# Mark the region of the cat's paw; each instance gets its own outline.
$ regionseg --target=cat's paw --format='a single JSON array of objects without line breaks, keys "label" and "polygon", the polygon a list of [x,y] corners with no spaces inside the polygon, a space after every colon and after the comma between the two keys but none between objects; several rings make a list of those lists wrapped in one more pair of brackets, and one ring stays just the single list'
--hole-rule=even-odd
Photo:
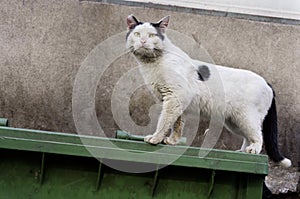
[{"label": "cat's paw", "polygon": [[259,153],[255,146],[249,145],[251,146],[246,147],[245,152],[247,153],[254,154],[258,154]]},{"label": "cat's paw", "polygon": [[177,139],[173,137],[167,137],[164,139],[164,143],[168,145],[175,145],[179,143],[179,139]]},{"label": "cat's paw", "polygon": [[162,137],[154,135],[147,135],[146,137],[145,135],[144,141],[148,143],[156,145],[157,144],[161,143],[163,139]]}]

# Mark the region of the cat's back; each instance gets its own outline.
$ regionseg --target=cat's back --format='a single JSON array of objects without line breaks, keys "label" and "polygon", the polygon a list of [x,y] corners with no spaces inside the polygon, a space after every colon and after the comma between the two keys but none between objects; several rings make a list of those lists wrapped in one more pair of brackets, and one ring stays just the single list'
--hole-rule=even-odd
[{"label": "cat's back", "polygon": [[209,69],[210,73],[214,78],[215,81],[216,77],[220,78],[219,79],[225,83],[229,83],[236,84],[243,83],[242,85],[246,83],[251,84],[255,83],[257,84],[261,84],[265,85],[266,83],[265,79],[261,76],[254,72],[245,69],[241,69],[223,66],[204,62],[196,60],[194,60],[195,66],[197,67],[206,65]]},{"label": "cat's back", "polygon": [[210,76],[208,80],[207,80],[209,84],[213,82],[221,81],[222,89],[224,89],[227,98],[231,100],[242,100],[245,98],[256,100],[260,95],[268,98],[272,98],[273,92],[271,88],[268,84],[263,77],[251,71],[247,70],[228,67],[207,63],[195,60],[195,66],[204,65],[209,68]]},{"label": "cat's back", "polygon": [[262,86],[263,87],[267,86],[267,83],[263,77],[254,72],[244,69],[233,68],[229,67],[221,66],[217,65],[216,68],[222,78],[222,81],[226,82],[233,85],[240,85],[240,87],[245,86],[258,87]]}]

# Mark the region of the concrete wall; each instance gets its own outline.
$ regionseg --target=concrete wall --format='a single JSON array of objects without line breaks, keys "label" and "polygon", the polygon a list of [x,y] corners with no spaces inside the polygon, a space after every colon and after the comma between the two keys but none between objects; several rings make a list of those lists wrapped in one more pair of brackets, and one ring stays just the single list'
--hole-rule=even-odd
[{"label": "concrete wall", "polygon": [[[252,70],[266,78],[273,86],[277,94],[277,102],[279,119],[280,147],[283,153],[292,158],[295,164],[299,160],[300,106],[300,76],[298,67],[300,66],[300,26],[275,23],[267,23],[247,20],[170,11],[141,7],[134,7],[86,2],[80,2],[76,0],[54,0],[50,1],[38,0],[13,0],[9,1],[1,1],[0,12],[0,44],[1,48],[0,59],[0,117],[10,118],[11,126],[75,133],[75,128],[72,115],[72,91],[75,78],[80,65],[89,53],[101,42],[113,35],[126,30],[126,16],[133,13],[144,21],[155,21],[166,15],[172,15],[170,28],[183,33],[199,42],[208,52],[217,64]],[[105,76],[101,79],[98,87],[96,100],[97,104],[96,108],[99,120],[110,137],[113,135],[114,130],[118,128],[113,119],[110,108],[110,98],[113,85],[123,73],[132,67],[132,59],[125,56],[106,71]],[[140,124],[147,124],[147,109],[153,102],[147,98],[133,97],[131,108],[134,120]],[[236,149],[241,143],[232,143],[241,140],[235,136],[224,132],[218,146],[222,148]],[[203,131],[201,128],[193,144],[199,145]],[[147,96],[145,89],[141,92]]]}]

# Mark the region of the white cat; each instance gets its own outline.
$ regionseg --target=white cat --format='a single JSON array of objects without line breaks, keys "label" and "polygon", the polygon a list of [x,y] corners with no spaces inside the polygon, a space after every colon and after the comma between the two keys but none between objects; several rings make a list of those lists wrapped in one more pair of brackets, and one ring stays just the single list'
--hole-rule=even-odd
[{"label": "white cat", "polygon": [[[167,144],[177,144],[182,134],[183,125],[182,114],[189,109],[199,108],[202,115],[209,118],[214,105],[218,107],[218,103],[212,104],[211,93],[206,84],[214,81],[218,76],[222,81],[226,108],[224,112],[225,123],[224,125],[229,131],[244,136],[244,141],[241,150],[248,153],[257,154],[261,152],[264,140],[267,153],[273,162],[279,162],[282,166],[287,167],[291,166],[291,161],[280,154],[278,149],[277,138],[277,119],[274,93],[270,85],[260,76],[250,71],[225,67],[211,64],[191,59],[186,53],[171,43],[166,34],[166,29],[168,25],[170,16],[168,16],[155,23],[148,22],[144,23],[139,21],[132,15],[127,17],[128,32],[126,38],[126,46],[133,54],[137,59],[140,64],[140,70],[147,84],[151,84],[154,90],[159,93],[163,102],[161,115],[160,115],[155,133],[151,135],[146,136],[144,141],[153,144],[157,144],[163,141]],[[172,130],[170,137],[166,135]]]}]

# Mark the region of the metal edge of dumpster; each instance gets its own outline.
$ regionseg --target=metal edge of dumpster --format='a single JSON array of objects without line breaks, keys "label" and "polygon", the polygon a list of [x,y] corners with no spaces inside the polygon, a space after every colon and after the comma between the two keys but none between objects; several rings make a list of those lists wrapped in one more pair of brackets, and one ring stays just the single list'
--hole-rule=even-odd
[{"label": "metal edge of dumpster", "polygon": [[[264,178],[268,171],[268,158],[264,155],[255,155],[237,152],[184,146],[171,146],[161,145],[153,146],[140,141],[124,140],[91,136],[15,128],[0,126],[0,147],[7,155],[2,154],[2,170],[6,171],[6,175],[2,173],[2,179],[6,179],[0,185],[8,191],[10,186],[20,190],[20,193],[38,197],[49,198],[59,195],[76,198],[80,195],[77,191],[89,193],[84,195],[85,198],[96,198],[100,196],[104,198],[117,198],[123,194],[123,198],[133,198],[137,197],[148,198],[181,198],[185,197],[194,198],[227,198],[259,198],[262,193],[262,185]],[[108,160],[113,161],[118,165],[128,165],[132,168],[153,165],[153,171],[143,174],[132,174],[110,168],[104,163]],[[69,182],[70,187],[78,185],[76,189],[59,188],[54,184],[66,184],[65,180]],[[79,158],[79,165],[70,164],[73,157]],[[12,151],[23,154],[20,158],[19,154],[14,158],[8,155]],[[8,193],[4,190],[0,190],[0,198],[5,198]],[[82,175],[86,175],[89,180],[84,181]],[[80,165],[84,168],[72,168],[72,166],[78,167]],[[87,164],[94,165],[92,170]],[[29,184],[24,188],[19,188],[25,184]],[[70,163],[63,161],[70,158]],[[27,158],[35,160],[28,162]],[[64,169],[67,164],[69,169]],[[15,180],[9,180],[14,176]],[[15,191],[9,194],[16,194]]]}]

